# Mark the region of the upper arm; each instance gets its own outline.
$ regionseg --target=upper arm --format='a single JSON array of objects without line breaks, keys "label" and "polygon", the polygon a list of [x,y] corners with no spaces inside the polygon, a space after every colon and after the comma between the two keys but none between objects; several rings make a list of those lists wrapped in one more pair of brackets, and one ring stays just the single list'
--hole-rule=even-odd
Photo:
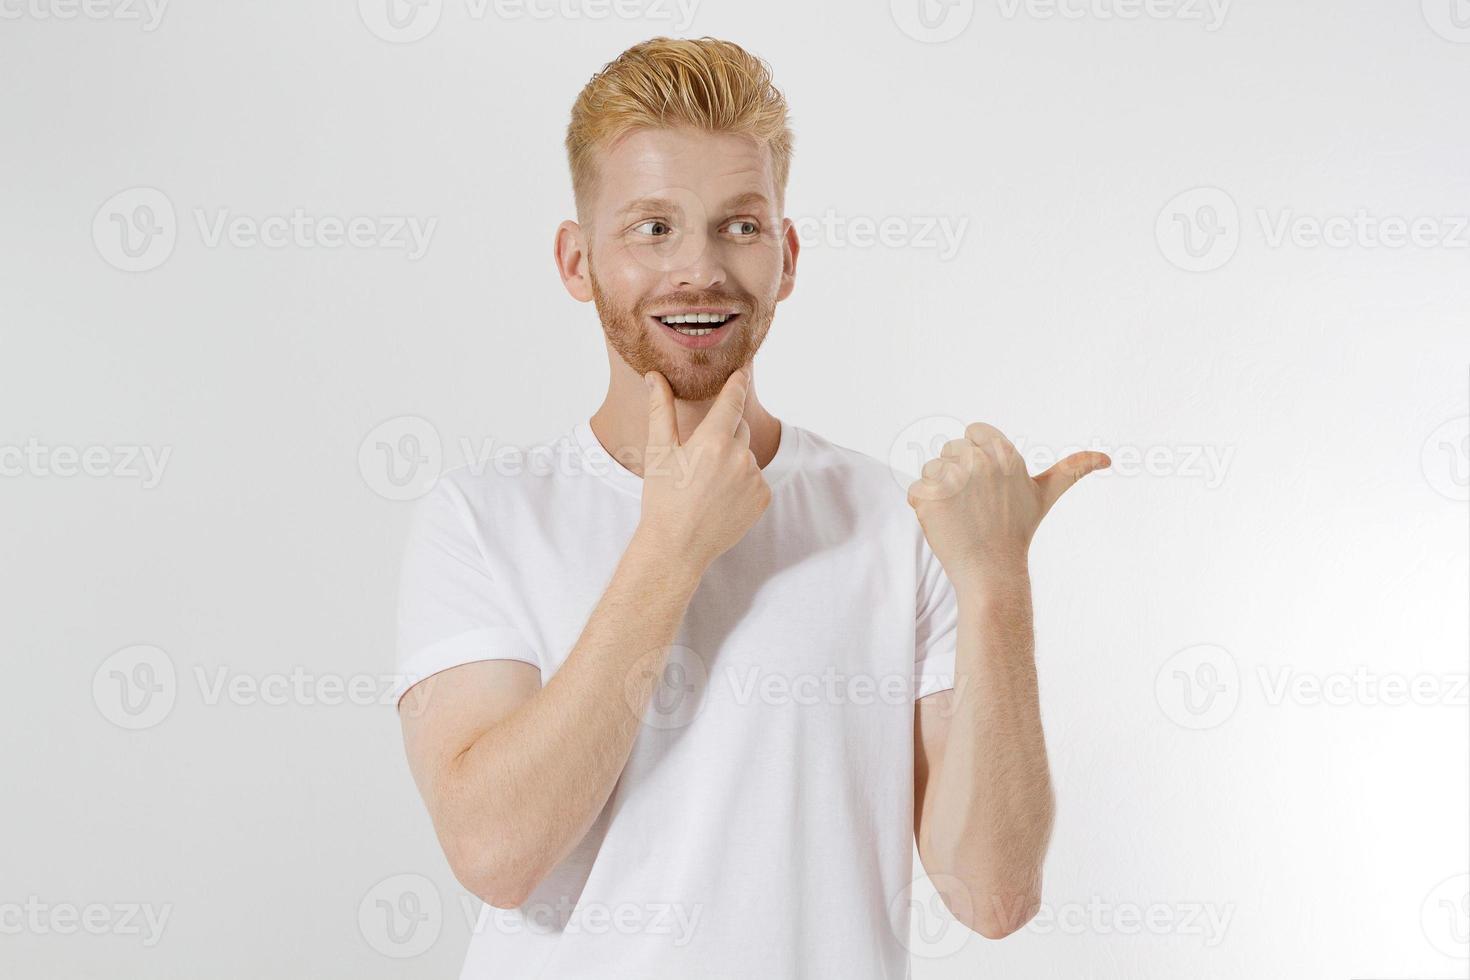
[{"label": "upper arm", "polygon": [[953,706],[954,689],[947,689],[920,699],[915,705],[914,760],[914,831],[922,859],[926,857],[924,853],[924,821],[928,802],[932,797],[930,775],[939,769],[948,737]]},{"label": "upper arm", "polygon": [[483,734],[510,714],[542,688],[538,667],[518,660],[481,660],[440,671],[412,686],[399,701],[398,710],[410,769],[420,793],[432,812],[441,775]]},{"label": "upper arm", "polygon": [[934,795],[931,777],[941,766],[954,706],[954,676],[957,653],[958,627],[958,604],[953,586],[920,529],[916,529],[917,569],[915,625],[914,798],[914,832],[921,858],[927,860],[925,841],[929,828],[925,816],[934,813],[929,804]]},{"label": "upper arm", "polygon": [[442,479],[417,503],[405,545],[400,573],[397,610],[397,671],[398,708],[409,764],[417,787],[435,818],[441,778],[476,740],[535,693],[541,686],[540,656],[517,625],[515,596],[490,567],[493,541],[462,488],[451,479]]}]

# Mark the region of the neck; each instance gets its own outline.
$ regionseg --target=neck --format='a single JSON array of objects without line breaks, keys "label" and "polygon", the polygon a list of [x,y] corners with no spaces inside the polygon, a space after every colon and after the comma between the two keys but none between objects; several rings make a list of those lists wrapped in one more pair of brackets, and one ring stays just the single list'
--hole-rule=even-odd
[{"label": "neck", "polygon": [[[642,460],[647,443],[649,404],[649,393],[642,377],[613,352],[609,350],[610,370],[609,387],[602,403],[589,421],[593,433],[609,453],[638,475],[642,476]],[[752,360],[752,376],[744,408],[743,416],[750,429],[750,447],[760,467],[764,468],[776,454],[780,439],[780,421],[765,410],[758,397],[754,364]],[[711,409],[714,400],[688,401],[675,398],[675,414],[680,443],[687,441]]]}]

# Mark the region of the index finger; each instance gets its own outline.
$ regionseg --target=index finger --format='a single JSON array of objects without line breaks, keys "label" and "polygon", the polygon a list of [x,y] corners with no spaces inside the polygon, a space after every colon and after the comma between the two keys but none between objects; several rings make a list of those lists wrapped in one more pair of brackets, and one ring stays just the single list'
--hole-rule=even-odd
[{"label": "index finger", "polygon": [[711,410],[698,428],[709,427],[720,435],[732,438],[742,418],[749,387],[751,372],[747,364],[731,374],[717,396]]}]

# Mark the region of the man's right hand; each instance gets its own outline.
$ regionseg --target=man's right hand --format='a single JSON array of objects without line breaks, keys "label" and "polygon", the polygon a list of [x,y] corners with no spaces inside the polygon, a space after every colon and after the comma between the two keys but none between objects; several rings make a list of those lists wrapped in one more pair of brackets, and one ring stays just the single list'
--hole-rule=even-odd
[{"label": "man's right hand", "polygon": [[[400,710],[409,760],[445,854],[459,882],[495,909],[520,908],[587,836],[622,775],[692,597],[710,563],[740,540],[768,506],[772,494],[749,448],[750,432],[742,417],[751,375],[745,369],[731,376],[697,430],[680,446],[671,391],[664,376],[650,371],[649,431],[639,526],[575,644],[546,684],[538,666],[513,660],[477,661],[440,672],[407,691]],[[438,579],[426,579],[413,586],[427,596],[437,589]],[[445,551],[441,564],[464,559]],[[466,539],[459,547],[468,552],[478,545]]]},{"label": "man's right hand", "polygon": [[763,514],[771,499],[771,491],[750,448],[750,430],[742,415],[751,378],[748,365],[730,375],[708,414],[684,444],[679,442],[673,394],[664,375],[652,370],[644,376],[650,390],[648,439],[644,457],[643,490],[639,534],[656,542],[670,556],[690,560],[700,575],[716,557],[735,545]]}]

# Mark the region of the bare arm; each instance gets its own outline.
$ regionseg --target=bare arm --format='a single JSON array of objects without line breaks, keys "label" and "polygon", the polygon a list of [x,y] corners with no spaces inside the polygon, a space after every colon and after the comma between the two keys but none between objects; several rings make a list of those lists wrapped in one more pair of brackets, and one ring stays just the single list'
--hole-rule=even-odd
[{"label": "bare arm", "polygon": [[994,940],[1014,932],[1034,915],[1040,901],[1042,867],[1053,823],[1054,801],[1040,715],[1033,650],[1029,584],[1019,579],[1014,588],[990,599],[959,596],[955,688],[921,700],[916,713],[916,839],[927,871],[964,890],[964,895],[944,895],[952,912],[971,929]]},{"label": "bare arm", "polygon": [[699,569],[664,557],[652,543],[635,535],[602,598],[566,661],[541,691],[536,667],[513,661],[489,661],[457,668],[413,687],[401,703],[400,712],[411,767],[445,853],[460,882],[491,905],[508,909],[520,905],[534,886],[578,844],[606,802],[630,754],[647,702],[699,577]]},{"label": "bare arm", "polygon": [[662,376],[650,372],[650,414],[640,522],[604,593],[567,658],[543,689],[534,666],[508,661],[473,663],[447,670],[413,687],[399,704],[409,763],[448,861],[461,883],[493,907],[515,908],[583,838],[607,800],[631,752],[646,707],[692,595],[710,562],[737,542],[768,506],[771,493],[749,448],[749,428],[741,417],[750,374],[743,370],[732,375],[709,413],[684,445],[679,445],[672,393]]},{"label": "bare arm", "polygon": [[1028,551],[1037,526],[1062,494],[1083,476],[1110,463],[1108,456],[1094,452],[1075,453],[1033,479],[1015,447],[993,426],[973,422],[962,439],[950,440],[910,488],[909,497],[930,545],[955,589],[958,617],[954,690],[922,700],[916,711],[916,838],[926,870],[945,879],[958,894],[940,893],[957,919],[989,938],[1000,938],[1022,927],[1039,909],[1043,863],[1052,827],[1054,806],[1037,693]]}]

